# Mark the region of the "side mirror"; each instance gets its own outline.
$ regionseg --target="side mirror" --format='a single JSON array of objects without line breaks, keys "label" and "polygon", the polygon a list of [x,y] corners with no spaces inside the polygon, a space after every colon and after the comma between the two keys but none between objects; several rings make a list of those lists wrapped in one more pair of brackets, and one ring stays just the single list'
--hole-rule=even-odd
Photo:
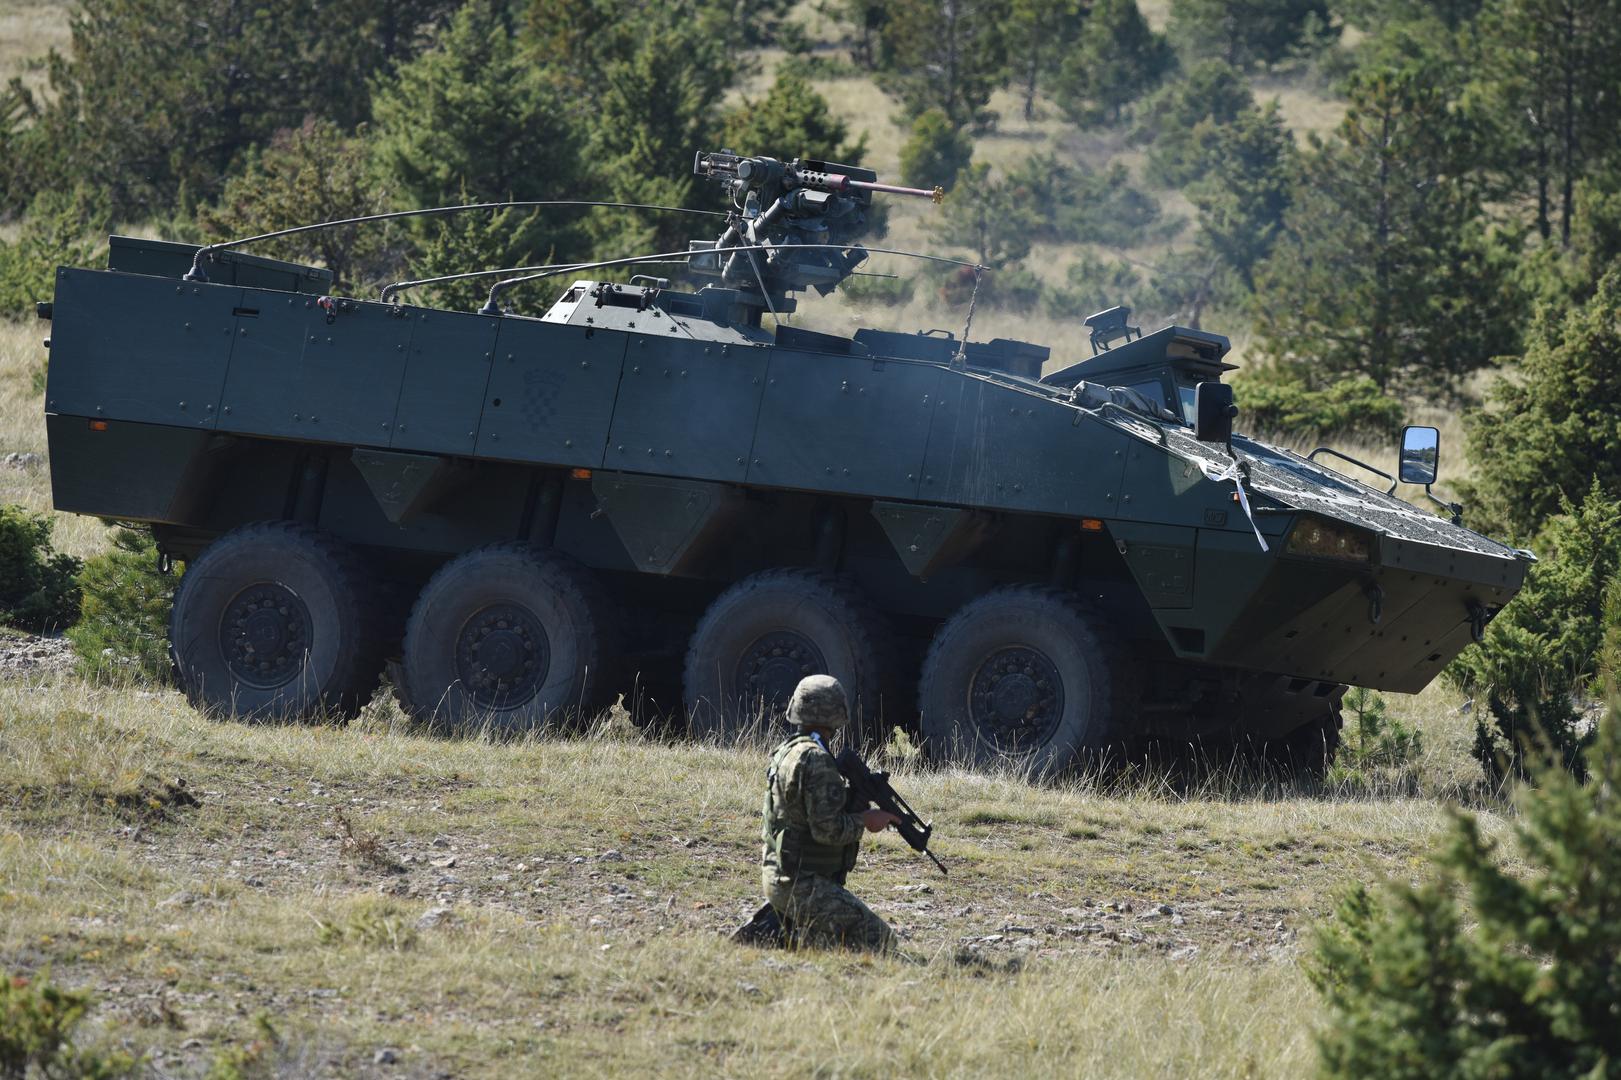
[{"label": "side mirror", "polygon": [[1195,435],[1198,440],[1208,442],[1229,443],[1231,438],[1233,420],[1238,414],[1231,385],[1208,381],[1198,384],[1195,390]]},{"label": "side mirror", "polygon": [[1401,482],[1428,486],[1436,481],[1438,469],[1438,452],[1439,434],[1437,428],[1426,426],[1407,426],[1403,429],[1399,460],[1398,475]]}]

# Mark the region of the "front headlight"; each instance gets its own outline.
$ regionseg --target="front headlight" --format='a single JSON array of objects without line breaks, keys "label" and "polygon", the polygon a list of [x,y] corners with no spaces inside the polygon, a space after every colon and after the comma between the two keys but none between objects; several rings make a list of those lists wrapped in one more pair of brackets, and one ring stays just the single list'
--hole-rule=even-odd
[{"label": "front headlight", "polygon": [[1369,534],[1342,524],[1304,516],[1295,525],[1284,548],[1288,554],[1357,562],[1370,562],[1372,544]]}]

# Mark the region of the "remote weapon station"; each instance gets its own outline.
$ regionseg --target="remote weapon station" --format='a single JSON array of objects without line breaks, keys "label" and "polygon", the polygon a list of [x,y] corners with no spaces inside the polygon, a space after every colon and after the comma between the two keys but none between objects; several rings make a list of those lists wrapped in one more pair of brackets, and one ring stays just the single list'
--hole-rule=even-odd
[{"label": "remote weapon station", "polygon": [[[1427,684],[1521,586],[1529,557],[1391,496],[1305,458],[1234,434],[1225,337],[1175,325],[1144,334],[1116,307],[1054,346],[868,328],[841,336],[790,325],[798,293],[830,294],[877,249],[860,245],[875,194],[940,198],[844,165],[705,152],[695,166],[730,202],[717,236],[672,255],[459,275],[497,279],[479,312],[411,306],[404,281],[375,301],[331,296],[328,271],[241,253],[242,241],[202,248],[113,236],[107,269],[61,268],[56,275],[46,411],[57,508],[151,525],[164,561],[184,562],[169,630],[178,679],[195,705],[224,714],[296,718],[349,713],[367,701],[387,666],[406,708],[428,722],[522,727],[626,699],[680,717],[698,734],[726,738],[783,703],[804,674],[831,672],[850,690],[859,733],[913,727],[931,754],[1023,759],[1042,772],[1064,767],[1078,752],[1160,740],[1249,741],[1319,768],[1336,746],[1345,684],[1412,692]],[[502,301],[529,281],[562,277],[571,284],[539,319],[503,312]],[[1428,485],[1438,458],[1433,428],[1406,431],[1398,479]],[[687,292],[640,273],[618,284],[591,271],[675,261],[702,285]]]}]

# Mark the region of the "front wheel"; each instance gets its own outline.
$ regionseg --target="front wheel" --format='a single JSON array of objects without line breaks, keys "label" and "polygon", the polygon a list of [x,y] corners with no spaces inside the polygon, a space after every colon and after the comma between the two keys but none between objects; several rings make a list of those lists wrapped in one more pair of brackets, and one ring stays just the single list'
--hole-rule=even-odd
[{"label": "front wheel", "polygon": [[995,589],[964,606],[939,629],[924,662],[920,691],[921,724],[926,750],[935,760],[957,760],[981,767],[1007,762],[1041,777],[1068,767],[1080,751],[1103,751],[1118,748],[1129,733],[1135,667],[1113,644],[1104,619],[1071,594],[1037,585]]},{"label": "front wheel", "polygon": [[170,620],[171,651],[181,687],[194,706],[212,713],[244,718],[281,720],[353,715],[370,698],[380,676],[386,632],[377,621],[376,585],[352,549],[325,533],[287,521],[246,525],[219,538],[187,567],[177,590]]}]

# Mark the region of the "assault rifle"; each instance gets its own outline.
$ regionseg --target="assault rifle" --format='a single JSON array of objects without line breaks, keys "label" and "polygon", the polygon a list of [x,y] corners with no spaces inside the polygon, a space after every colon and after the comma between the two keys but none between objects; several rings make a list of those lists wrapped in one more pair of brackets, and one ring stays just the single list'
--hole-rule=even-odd
[{"label": "assault rifle", "polygon": [[919,816],[891,786],[888,772],[871,770],[853,748],[845,747],[836,757],[837,767],[850,786],[854,809],[859,812],[871,807],[889,812],[899,818],[894,828],[913,849],[928,856],[944,875],[948,870],[927,846],[933,830],[931,824],[923,822]]}]

